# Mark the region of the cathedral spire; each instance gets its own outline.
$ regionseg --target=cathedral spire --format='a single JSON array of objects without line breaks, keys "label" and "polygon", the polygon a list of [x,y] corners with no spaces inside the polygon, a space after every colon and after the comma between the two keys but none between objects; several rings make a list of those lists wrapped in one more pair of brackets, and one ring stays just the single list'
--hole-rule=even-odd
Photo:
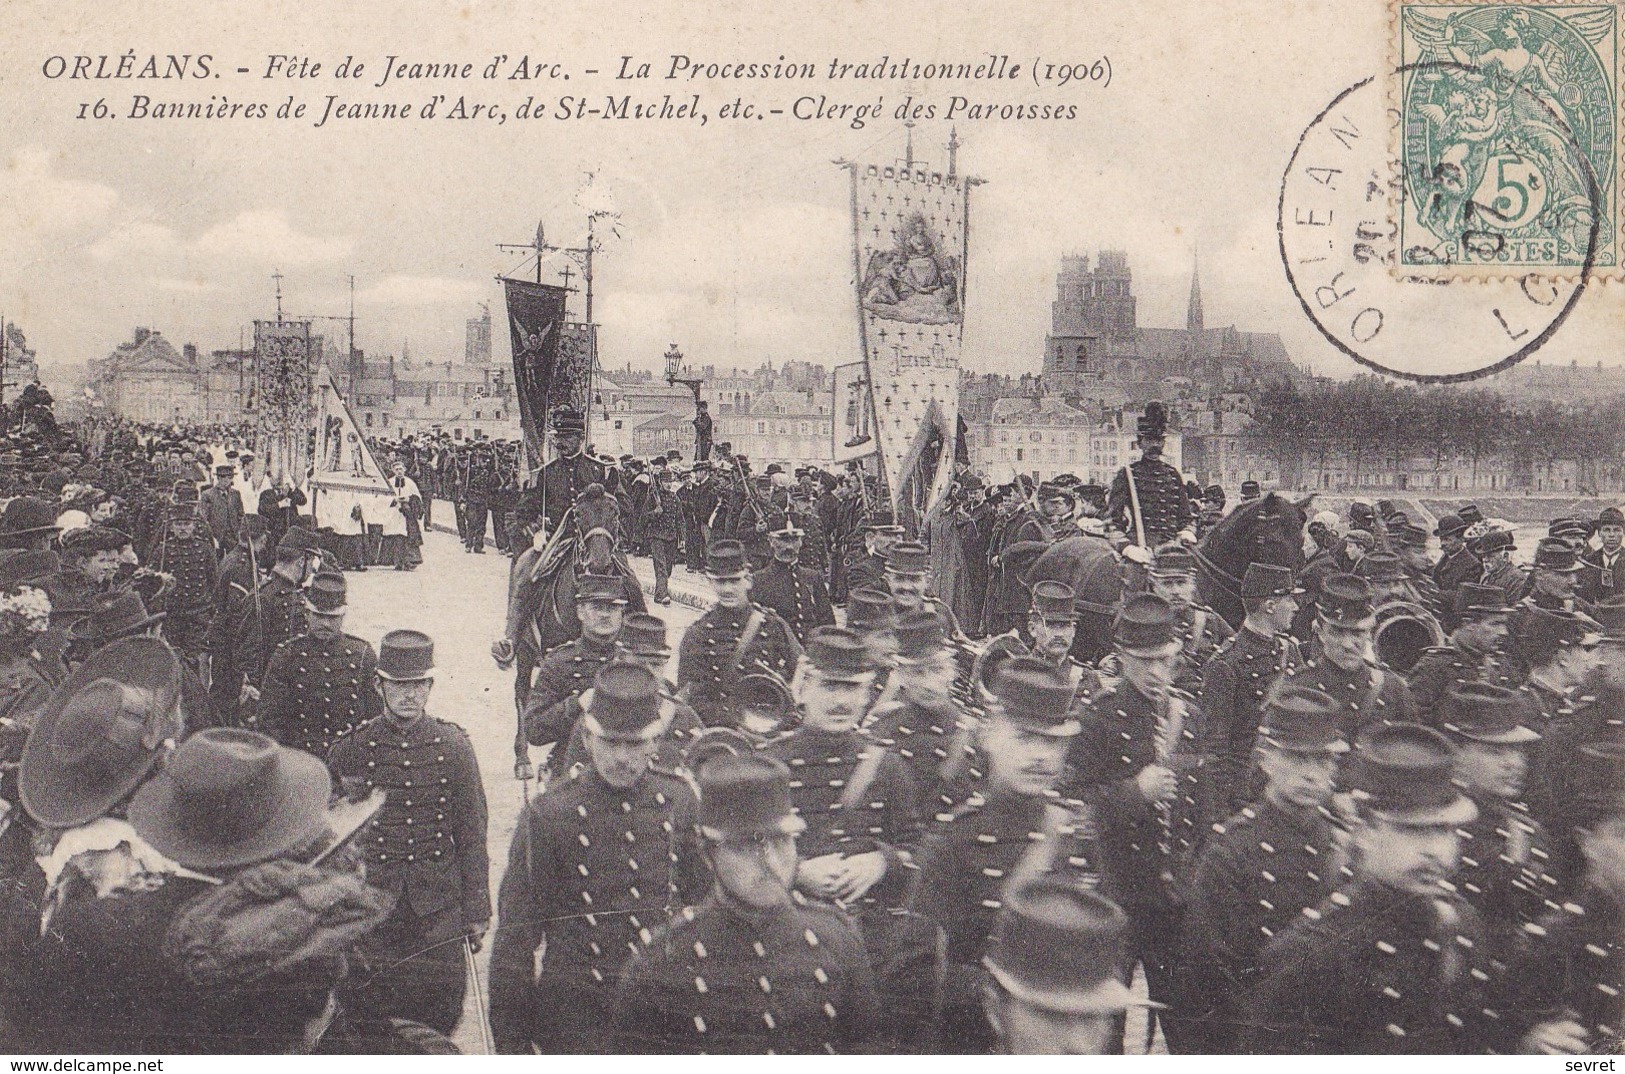
[{"label": "cathedral spire", "polygon": [[1204,326],[1203,310],[1199,276],[1199,251],[1193,254],[1193,268],[1187,312],[1187,330],[1192,333],[1200,333]]}]

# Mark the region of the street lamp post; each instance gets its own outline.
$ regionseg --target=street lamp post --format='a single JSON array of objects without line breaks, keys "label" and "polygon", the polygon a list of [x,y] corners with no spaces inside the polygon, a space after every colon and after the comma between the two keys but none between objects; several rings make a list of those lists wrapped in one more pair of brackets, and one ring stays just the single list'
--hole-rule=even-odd
[{"label": "street lamp post", "polygon": [[704,378],[680,376],[683,369],[683,355],[674,341],[663,356],[665,364],[666,379],[669,385],[683,384],[692,391],[695,407],[694,423],[696,436],[695,455],[696,461],[707,459],[710,453],[712,437],[712,421],[701,398],[701,388]]}]

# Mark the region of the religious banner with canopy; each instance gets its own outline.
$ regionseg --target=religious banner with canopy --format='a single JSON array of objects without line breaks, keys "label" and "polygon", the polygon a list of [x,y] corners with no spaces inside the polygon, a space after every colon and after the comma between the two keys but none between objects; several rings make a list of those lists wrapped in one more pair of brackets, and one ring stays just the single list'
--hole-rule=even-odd
[{"label": "religious banner with canopy", "polygon": [[396,494],[388,475],[373,454],[325,365],[317,376],[318,386],[315,404],[315,448],[312,459],[311,485],[314,515],[318,529],[329,528],[340,534],[359,533],[367,526],[381,526],[385,536],[406,534],[405,517],[395,504]]},{"label": "religious banner with canopy", "polygon": [[257,448],[263,471],[273,484],[285,480],[293,486],[303,485],[310,460],[310,433],[313,417],[313,378],[315,365],[309,321],[254,321],[254,387],[252,403]]},{"label": "religious banner with canopy", "polygon": [[589,416],[595,348],[594,326],[566,321],[567,288],[503,277],[509,321],[515,386],[527,455],[537,468],[550,457],[547,438],[548,415],[568,407]]},{"label": "religious banner with canopy", "polygon": [[851,203],[860,336],[881,475],[892,507],[901,509],[900,496],[927,506],[944,492],[951,473],[957,420],[968,235],[968,193],[975,180],[931,171],[912,161],[912,149],[907,160],[891,166],[844,163],[851,176]]}]

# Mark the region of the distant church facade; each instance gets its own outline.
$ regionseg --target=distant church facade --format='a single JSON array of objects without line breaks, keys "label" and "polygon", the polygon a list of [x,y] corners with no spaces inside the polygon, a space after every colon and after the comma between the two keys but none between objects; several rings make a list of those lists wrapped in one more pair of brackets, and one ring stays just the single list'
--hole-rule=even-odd
[{"label": "distant church facade", "polygon": [[1199,273],[1193,268],[1186,326],[1182,329],[1140,326],[1127,252],[1103,250],[1092,267],[1088,255],[1067,255],[1062,260],[1043,365],[1043,391],[1076,399],[1135,404],[1151,399],[1210,398],[1229,390],[1246,390],[1279,380],[1305,381],[1308,376],[1291,362],[1279,334],[1243,331],[1234,326],[1208,327],[1204,320]]}]

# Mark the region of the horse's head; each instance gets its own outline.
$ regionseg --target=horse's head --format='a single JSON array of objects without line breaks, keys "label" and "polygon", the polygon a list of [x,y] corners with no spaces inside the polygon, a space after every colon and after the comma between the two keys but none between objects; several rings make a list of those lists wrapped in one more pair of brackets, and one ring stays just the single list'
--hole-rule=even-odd
[{"label": "horse's head", "polygon": [[1299,569],[1304,564],[1303,535],[1312,494],[1299,502],[1272,491],[1259,500],[1239,507],[1223,519],[1203,540],[1205,553],[1228,571],[1240,576],[1249,564],[1260,563]]},{"label": "horse's head", "polygon": [[616,498],[609,495],[601,484],[593,483],[583,490],[575,504],[578,562],[592,573],[611,573],[614,553],[618,545],[621,529],[620,509]]}]

